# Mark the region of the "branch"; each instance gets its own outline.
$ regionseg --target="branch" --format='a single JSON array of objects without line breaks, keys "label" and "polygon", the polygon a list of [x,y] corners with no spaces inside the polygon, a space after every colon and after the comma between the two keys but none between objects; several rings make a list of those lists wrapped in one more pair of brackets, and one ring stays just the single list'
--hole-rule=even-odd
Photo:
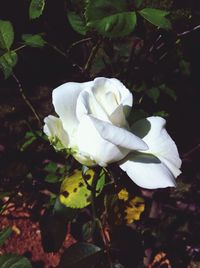
[{"label": "branch", "polygon": [[34,115],[38,122],[41,128],[42,126],[42,122],[37,112],[31,103],[26,96],[23,89],[21,84],[20,82],[14,73],[13,72],[12,76],[16,83],[17,83],[20,94],[22,98],[26,104],[30,109]]},{"label": "branch", "polygon": [[91,67],[93,61],[95,57],[100,45],[102,41],[100,38],[95,45],[93,47],[91,51],[87,61],[83,69],[83,73],[88,73]]}]

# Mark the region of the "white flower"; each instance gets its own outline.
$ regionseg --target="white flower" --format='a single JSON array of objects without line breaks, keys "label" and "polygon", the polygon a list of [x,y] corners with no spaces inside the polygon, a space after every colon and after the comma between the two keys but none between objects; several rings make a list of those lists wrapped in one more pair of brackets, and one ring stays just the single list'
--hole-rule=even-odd
[{"label": "white flower", "polygon": [[142,187],[151,189],[156,188],[161,188],[175,185],[175,179],[180,173],[180,169],[181,161],[175,144],[165,129],[165,119],[158,117],[152,117],[136,122],[130,129],[125,117],[132,106],[132,95],[128,89],[117,79],[97,78],[93,81],[82,83],[76,83],[72,82],[66,83],[53,90],[53,103],[55,110],[59,117],[49,116],[45,118],[45,122],[44,131],[53,145],[57,150],[66,149],[71,152],[76,159],[81,163],[89,166],[94,165],[107,166],[109,163],[118,162],[120,167],[124,170],[135,183]]}]

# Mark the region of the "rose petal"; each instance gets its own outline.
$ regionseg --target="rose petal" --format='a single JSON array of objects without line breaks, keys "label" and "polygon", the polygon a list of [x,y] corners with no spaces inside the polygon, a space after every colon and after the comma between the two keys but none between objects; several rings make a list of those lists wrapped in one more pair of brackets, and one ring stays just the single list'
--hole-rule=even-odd
[{"label": "rose petal", "polygon": [[171,187],[175,186],[175,182],[173,174],[170,171],[158,158],[154,156],[149,154],[139,153],[131,153],[124,159],[120,162],[120,168],[125,171],[130,178],[139,186],[148,189],[153,189],[160,188]]},{"label": "rose petal", "polygon": [[44,122],[45,124],[43,128],[44,133],[50,138],[48,139],[57,138],[58,138],[61,143],[62,143],[63,147],[67,148],[69,144],[69,140],[68,135],[64,129],[62,123],[62,121],[58,118],[54,116],[50,115],[49,116],[44,118]]},{"label": "rose petal", "polygon": [[88,155],[90,155],[91,159],[101,166],[105,166],[109,163],[115,162],[120,160],[126,156],[129,151],[129,150],[121,148],[120,148],[112,143],[102,138],[95,126],[92,119],[91,120],[91,116],[84,116],[81,120],[77,133],[77,139],[78,151],[83,154]]},{"label": "rose petal", "polygon": [[179,156],[176,144],[174,142],[167,132],[165,128],[166,120],[160,117],[148,117],[150,118],[140,120],[133,125],[132,129],[133,133],[142,138],[149,147],[149,150],[144,153],[149,153],[155,155],[162,162],[166,165],[175,177],[177,177],[181,172],[179,168],[180,168],[181,164],[181,160]]},{"label": "rose petal", "polygon": [[109,116],[110,116],[121,103],[124,107],[124,109],[132,107],[132,104],[133,100],[132,95],[128,89],[118,80],[114,78],[108,79],[110,78],[99,77],[94,80],[94,85],[92,89],[94,95],[97,100],[102,106]]},{"label": "rose petal", "polygon": [[105,121],[109,121],[109,119],[106,113],[102,107],[97,101],[93,94],[93,92],[88,89],[92,89],[91,88],[87,88],[87,90],[84,90],[79,94],[77,102],[76,111],[77,118],[81,121],[82,116],[93,114],[91,115],[95,116],[100,119]]},{"label": "rose petal", "polygon": [[129,150],[146,150],[149,148],[148,147],[144,141],[129,131],[125,129],[115,126],[109,123],[95,118],[91,116],[90,115],[90,119],[98,132],[102,138],[116,145]]},{"label": "rose petal", "polygon": [[91,82],[81,83],[68,82],[60,86],[53,90],[53,103],[56,113],[58,114],[62,121],[64,129],[68,132],[68,133],[73,132],[74,128],[76,128],[78,124],[78,121],[76,115],[76,110],[77,100],[78,96],[82,90],[91,85]]}]

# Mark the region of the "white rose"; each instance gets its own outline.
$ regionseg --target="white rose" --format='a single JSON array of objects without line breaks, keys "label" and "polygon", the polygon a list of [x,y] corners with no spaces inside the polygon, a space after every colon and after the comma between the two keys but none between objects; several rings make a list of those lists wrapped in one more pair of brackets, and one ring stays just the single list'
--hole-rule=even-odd
[{"label": "white rose", "polygon": [[44,119],[45,124],[44,131],[55,148],[58,150],[66,148],[81,163],[89,166],[94,165],[106,166],[110,163],[117,162],[121,168],[125,171],[135,183],[142,187],[151,189],[156,188],[161,188],[175,185],[175,179],[180,173],[180,169],[181,161],[175,144],[165,129],[165,119],[158,117],[152,117],[136,122],[130,129],[125,117],[132,106],[132,95],[128,89],[118,80],[113,78],[111,79],[101,77],[89,82],[81,83],[68,82],[53,90],[53,103],[55,110],[59,117],[49,116]]}]

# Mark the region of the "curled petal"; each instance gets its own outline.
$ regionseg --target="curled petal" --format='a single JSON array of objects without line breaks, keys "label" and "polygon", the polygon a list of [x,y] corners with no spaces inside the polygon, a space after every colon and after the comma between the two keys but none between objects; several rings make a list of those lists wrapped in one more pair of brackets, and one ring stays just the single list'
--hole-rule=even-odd
[{"label": "curled petal", "polygon": [[181,164],[181,160],[178,153],[177,147],[175,143],[172,139],[167,132],[165,128],[166,121],[162,118],[153,116],[145,119],[140,120],[135,123],[132,128],[133,133],[134,133],[145,141],[149,148],[150,149],[144,153],[149,153],[154,155],[170,170],[172,174],[176,177],[181,173],[180,168]]},{"label": "curled petal", "polygon": [[148,147],[144,141],[138,137],[127,130],[113,125],[109,123],[90,116],[90,119],[93,124],[100,135],[103,139],[123,148],[125,148],[129,150],[129,151],[134,150],[146,150],[149,148]]},{"label": "curled petal", "polygon": [[111,142],[108,141],[103,138],[99,133],[97,129],[91,116],[84,116],[81,120],[77,133],[77,139],[78,151],[84,155],[90,155],[91,159],[101,166],[105,166],[109,163],[115,162],[120,160],[126,156],[128,154],[129,150],[117,146]]},{"label": "curled petal", "polygon": [[148,189],[153,189],[160,188],[171,187],[175,186],[175,182],[173,174],[170,171],[167,166],[163,163],[156,157],[152,155],[143,153],[131,153],[124,159],[120,162],[120,168],[125,171],[130,178],[139,186]]}]

